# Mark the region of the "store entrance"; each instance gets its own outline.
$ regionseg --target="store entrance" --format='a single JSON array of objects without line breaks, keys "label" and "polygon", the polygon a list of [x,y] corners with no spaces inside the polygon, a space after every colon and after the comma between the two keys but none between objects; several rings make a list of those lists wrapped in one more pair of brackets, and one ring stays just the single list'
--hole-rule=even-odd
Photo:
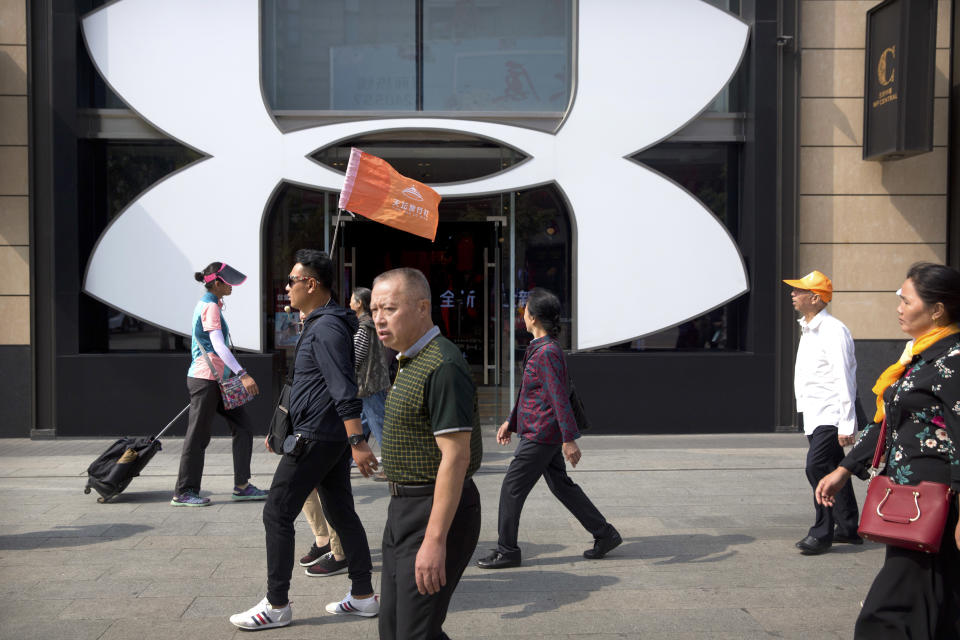
[{"label": "store entrance", "polygon": [[343,276],[343,299],[347,301],[354,287],[361,286],[370,288],[375,277],[382,272],[399,267],[417,268],[427,276],[431,289],[433,318],[443,334],[457,345],[473,373],[477,385],[500,385],[501,324],[499,249],[502,222],[497,219],[492,220],[439,222],[435,242],[362,219],[343,221],[336,251]]}]

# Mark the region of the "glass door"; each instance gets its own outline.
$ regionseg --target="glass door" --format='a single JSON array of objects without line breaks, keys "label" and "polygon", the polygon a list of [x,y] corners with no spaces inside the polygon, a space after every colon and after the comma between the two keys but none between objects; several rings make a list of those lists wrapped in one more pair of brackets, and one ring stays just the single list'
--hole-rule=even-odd
[{"label": "glass door", "polygon": [[342,220],[336,251],[344,279],[341,299],[348,300],[353,288],[360,286],[371,288],[374,278],[382,272],[399,267],[417,268],[427,276],[431,288],[433,320],[439,327],[443,335],[457,345],[479,385],[499,384],[500,307],[496,293],[499,289],[499,246],[500,222],[495,220],[440,221],[434,242],[362,219]]}]

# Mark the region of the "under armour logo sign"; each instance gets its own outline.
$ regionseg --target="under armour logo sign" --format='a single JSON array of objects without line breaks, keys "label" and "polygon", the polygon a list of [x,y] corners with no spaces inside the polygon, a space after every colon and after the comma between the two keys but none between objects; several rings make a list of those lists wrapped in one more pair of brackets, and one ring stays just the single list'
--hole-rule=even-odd
[{"label": "under armour logo sign", "polygon": [[82,28],[93,61],[113,90],[154,127],[208,156],[144,191],[103,233],[88,264],[84,290],[110,305],[172,331],[190,333],[189,316],[197,294],[187,277],[212,259],[225,260],[250,274],[247,286],[231,300],[230,323],[236,345],[261,350],[265,311],[261,306],[261,225],[273,193],[284,182],[339,192],[344,176],[308,158],[316,150],[360,135],[395,129],[454,130],[492,140],[523,152],[529,159],[504,171],[472,181],[436,187],[443,197],[504,193],[554,183],[569,203],[574,231],[574,347],[581,349],[616,343],[672,326],[723,304],[747,291],[747,279],[741,256],[726,229],[701,203],[670,181],[627,158],[665,138],[694,118],[723,88],[738,68],[749,30],[742,21],[699,0],[591,0],[578,5],[575,97],[559,130],[549,133],[502,124],[455,119],[399,118],[346,122],[283,134],[272,119],[261,93],[259,0],[119,0],[85,17]]}]

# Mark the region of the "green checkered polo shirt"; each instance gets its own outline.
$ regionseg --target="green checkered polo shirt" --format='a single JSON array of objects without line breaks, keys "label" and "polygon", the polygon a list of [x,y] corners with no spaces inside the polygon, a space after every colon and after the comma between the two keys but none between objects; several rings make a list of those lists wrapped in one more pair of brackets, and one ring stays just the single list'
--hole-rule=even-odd
[{"label": "green checkered polo shirt", "polygon": [[441,452],[436,442],[436,436],[459,431],[471,431],[471,453],[467,476],[471,476],[480,466],[482,455],[482,444],[478,414],[476,389],[470,372],[460,352],[452,342],[438,335],[412,358],[401,358],[399,371],[386,399],[381,452],[383,465],[388,479],[393,482],[411,484],[435,482],[441,458]]}]

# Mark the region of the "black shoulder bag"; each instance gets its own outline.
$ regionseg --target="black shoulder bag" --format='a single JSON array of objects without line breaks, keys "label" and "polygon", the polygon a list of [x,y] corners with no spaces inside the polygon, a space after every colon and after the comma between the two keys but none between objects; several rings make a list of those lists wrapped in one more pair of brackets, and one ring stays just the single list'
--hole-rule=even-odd
[{"label": "black shoulder bag", "polygon": [[267,437],[270,449],[278,455],[282,455],[284,442],[293,432],[292,420],[289,414],[289,405],[298,351],[303,338],[309,325],[305,323],[295,348],[292,369],[280,392],[279,398],[270,422],[269,432]]}]

